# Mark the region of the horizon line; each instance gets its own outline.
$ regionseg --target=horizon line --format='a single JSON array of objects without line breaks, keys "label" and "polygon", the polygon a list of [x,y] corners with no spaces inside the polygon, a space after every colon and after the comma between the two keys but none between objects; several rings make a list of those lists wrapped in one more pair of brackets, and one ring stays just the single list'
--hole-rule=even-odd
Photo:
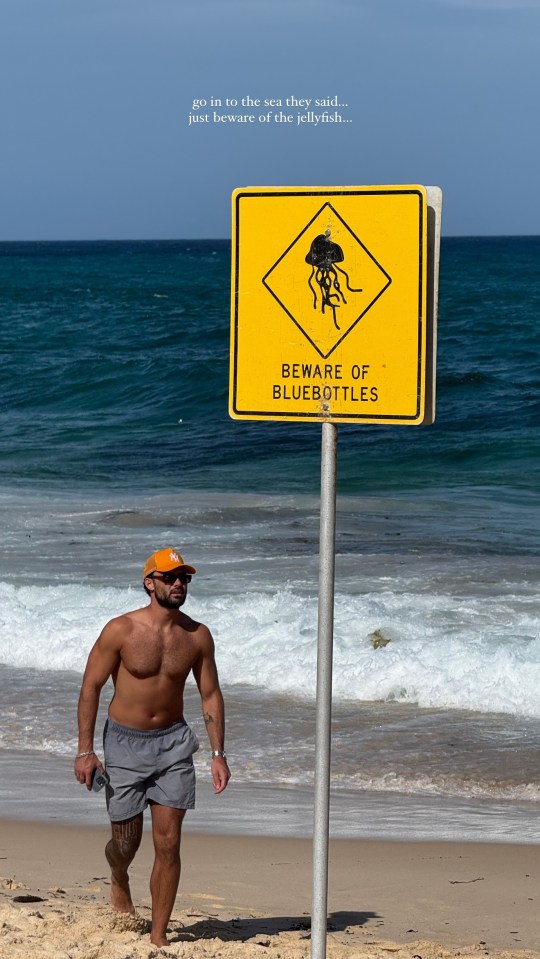
[{"label": "horizon line", "polygon": [[[0,238],[0,244],[16,243],[140,243],[159,242],[163,243],[186,242],[231,242],[231,236],[219,237],[202,237],[108,237],[79,238],[75,237],[55,238],[40,238],[8,239]],[[524,233],[446,234],[442,233],[441,239],[483,239],[520,238],[533,238],[540,237],[540,233]]]}]

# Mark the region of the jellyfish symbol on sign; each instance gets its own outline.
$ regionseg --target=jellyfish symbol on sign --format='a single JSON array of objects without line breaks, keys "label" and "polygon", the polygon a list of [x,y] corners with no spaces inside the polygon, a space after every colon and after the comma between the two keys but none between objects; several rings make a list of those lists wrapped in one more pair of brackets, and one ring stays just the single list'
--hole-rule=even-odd
[{"label": "jellyfish symbol on sign", "polygon": [[313,285],[312,280],[320,287],[320,308],[324,315],[326,306],[332,310],[333,321],[336,329],[340,329],[336,317],[336,309],[340,307],[340,299],[345,305],[347,302],[339,283],[338,271],[344,275],[347,289],[351,292],[362,292],[362,290],[350,287],[348,274],[336,264],[344,261],[343,249],[337,244],[331,241],[331,232],[328,228],[325,233],[316,236],[311,245],[305,260],[312,268],[308,283],[313,295],[313,308],[317,309],[318,292]]}]

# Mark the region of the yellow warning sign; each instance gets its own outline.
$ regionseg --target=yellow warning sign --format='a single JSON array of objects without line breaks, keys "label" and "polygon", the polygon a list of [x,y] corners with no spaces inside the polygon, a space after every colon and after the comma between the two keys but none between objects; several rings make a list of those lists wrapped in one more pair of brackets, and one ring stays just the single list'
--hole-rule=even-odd
[{"label": "yellow warning sign", "polygon": [[424,417],[426,349],[427,221],[426,188],[417,185],[407,186],[244,188],[233,193],[233,237],[230,413],[234,418],[420,424]]}]

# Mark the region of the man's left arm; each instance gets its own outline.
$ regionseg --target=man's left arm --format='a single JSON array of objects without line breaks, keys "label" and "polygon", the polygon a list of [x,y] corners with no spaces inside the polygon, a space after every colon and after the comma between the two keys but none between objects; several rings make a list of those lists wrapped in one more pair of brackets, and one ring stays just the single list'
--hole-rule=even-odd
[{"label": "man's left arm", "polygon": [[[215,658],[214,642],[207,627],[201,626],[201,649],[199,658],[193,668],[194,675],[200,694],[203,715],[212,751],[224,752],[225,739],[225,715],[224,702],[220,687]],[[221,793],[226,787],[230,778],[230,771],[225,757],[213,755],[211,769],[215,794]]]}]

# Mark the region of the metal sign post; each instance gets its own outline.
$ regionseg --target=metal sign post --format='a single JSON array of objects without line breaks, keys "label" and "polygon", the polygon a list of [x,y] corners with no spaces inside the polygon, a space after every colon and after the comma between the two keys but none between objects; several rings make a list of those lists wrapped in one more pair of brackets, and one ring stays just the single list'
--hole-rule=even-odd
[{"label": "metal sign post", "polygon": [[322,423],[321,471],[320,536],[318,626],[317,665],[315,782],[314,809],[312,920],[312,959],[323,959],[326,953],[328,867],[330,780],[333,639],[335,563],[336,492],[337,455],[337,425],[330,423]]},{"label": "metal sign post", "polygon": [[235,419],[322,423],[321,491],[313,860],[312,959],[324,959],[326,953],[335,552],[337,424],[341,422],[389,425],[430,425],[435,417],[435,365],[438,274],[442,197],[441,188],[412,185],[378,186],[288,187],[245,187],[233,193],[231,333],[229,413]]}]

